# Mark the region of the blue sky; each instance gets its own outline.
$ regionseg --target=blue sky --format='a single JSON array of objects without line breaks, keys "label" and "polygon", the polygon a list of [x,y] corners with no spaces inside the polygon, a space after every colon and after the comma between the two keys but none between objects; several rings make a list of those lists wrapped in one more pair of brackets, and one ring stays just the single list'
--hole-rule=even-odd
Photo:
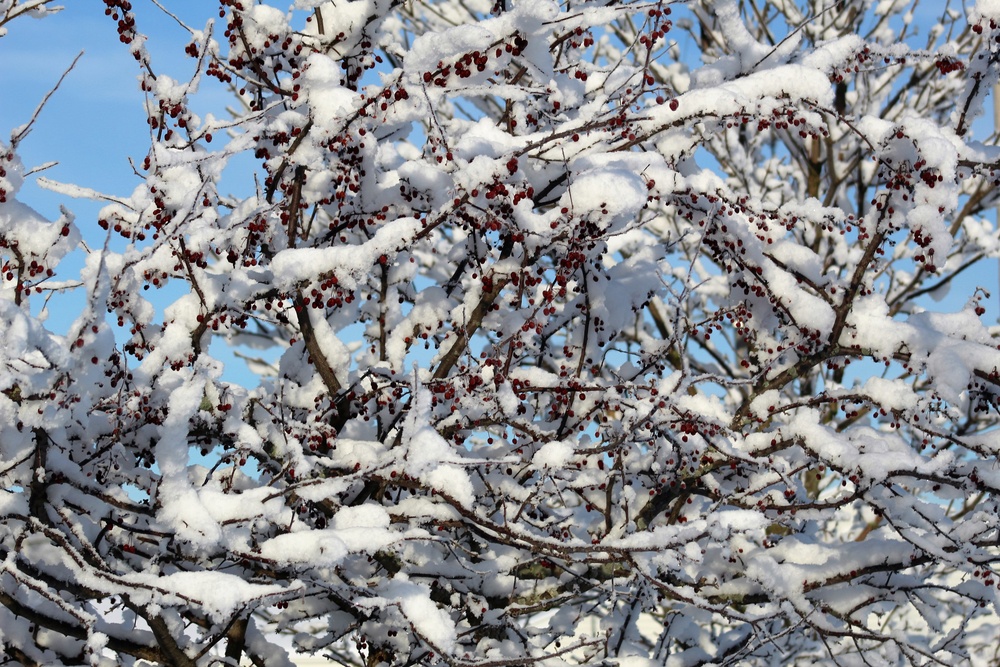
[{"label": "blue sky", "polygon": [[[138,86],[139,68],[126,46],[119,42],[115,22],[104,14],[104,3],[73,0],[58,14],[39,20],[22,16],[8,25],[8,34],[0,39],[0,138],[7,143],[11,130],[29,121],[37,106],[79,54],[84,53],[42,111],[18,151],[27,169],[52,162],[58,163],[42,172],[45,177],[112,195],[127,195],[140,183],[128,159],[141,163],[149,144],[149,132],[143,107],[144,97]],[[182,52],[189,34],[149,0],[134,0],[140,31],[148,35],[147,45],[159,70],[180,79],[193,73],[194,61]],[[101,247],[106,233],[97,226],[98,212],[104,203],[67,197],[42,189],[29,177],[18,198],[52,220],[58,217],[61,204],[73,212],[86,241],[93,247]],[[203,28],[205,19],[218,16],[210,0],[166,0],[165,6],[196,28]],[[46,326],[59,333],[69,326],[79,309],[73,303],[80,295],[72,294],[52,301]],[[199,96],[204,108],[218,110],[230,101],[229,93],[208,79]],[[224,354],[230,379],[254,381],[230,355]],[[59,273],[65,279],[73,278],[69,270]],[[216,345],[212,352],[223,353]],[[80,265],[71,261],[69,269]]]},{"label": "blue sky", "polygon": [[[0,104],[0,136],[9,136],[10,129],[27,121],[37,105],[80,51],[85,53],[41,114],[30,136],[23,142],[20,152],[27,167],[57,160],[59,165],[48,170],[46,176],[55,180],[74,183],[102,191],[122,194],[130,191],[137,183],[126,157],[142,158],[149,139],[137,79],[138,69],[126,46],[119,43],[114,22],[104,15],[103,3],[72,1],[59,14],[40,20],[22,17],[9,24],[9,33],[0,40],[0,87],[5,93]],[[182,50],[187,34],[147,0],[135,0],[150,36],[149,47],[171,72],[191,71],[194,62],[186,62]],[[49,217],[57,215],[60,198],[28,186],[21,198]],[[205,13],[208,1],[169,0],[173,10],[193,16]],[[76,211],[82,202],[66,202]],[[78,222],[85,223],[82,213]]]}]

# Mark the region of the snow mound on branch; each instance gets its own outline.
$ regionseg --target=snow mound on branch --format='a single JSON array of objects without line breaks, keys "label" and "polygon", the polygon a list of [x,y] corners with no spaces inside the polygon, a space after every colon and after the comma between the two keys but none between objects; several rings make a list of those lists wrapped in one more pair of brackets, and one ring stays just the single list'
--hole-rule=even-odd
[{"label": "snow mound on branch", "polygon": [[321,54],[311,54],[307,59],[303,75],[303,89],[307,90],[312,120],[320,127],[337,127],[347,115],[357,107],[359,97],[357,93],[341,85],[342,72],[338,63],[328,56]]},{"label": "snow mound on branch", "polygon": [[448,442],[430,425],[424,425],[411,435],[407,453],[407,471],[433,488],[444,492],[455,499],[464,507],[470,508],[474,501],[473,488],[467,473],[452,463],[459,461]]},{"label": "snow mound on branch", "polygon": [[404,438],[406,445],[404,466],[407,474],[420,480],[435,490],[441,492],[454,499],[465,508],[471,508],[475,500],[472,482],[467,474],[460,466],[465,463],[452,447],[431,425],[430,412],[430,394],[424,389],[418,387],[415,393],[414,404],[407,417],[404,427]]},{"label": "snow mound on branch", "polygon": [[80,241],[79,233],[72,224],[73,217],[65,208],[57,222],[51,222],[29,206],[15,198],[24,182],[24,166],[18,155],[12,152],[6,144],[0,141],[0,236],[4,241],[4,248],[13,247],[29,264],[32,259],[43,258],[46,265],[52,267]]},{"label": "snow mound on branch", "polygon": [[810,409],[800,411],[789,421],[786,432],[800,439],[803,444],[816,453],[819,459],[829,461],[839,468],[846,470],[856,470],[870,480],[880,482],[893,473],[903,471],[923,471],[927,464],[924,458],[914,451],[907,442],[896,434],[865,427],[858,427],[849,434],[843,434],[822,423],[819,411]]},{"label": "snow mound on branch", "polygon": [[205,393],[206,375],[190,369],[185,369],[165,378],[162,385],[171,392],[168,402],[168,415],[159,428],[159,439],[155,446],[156,459],[160,468],[161,476],[159,497],[162,503],[157,512],[158,518],[173,529],[180,539],[190,542],[194,547],[207,551],[216,547],[222,537],[221,527],[205,504],[202,497],[189,479],[189,425],[194,415],[198,413]]},{"label": "snow mound on branch", "polygon": [[402,536],[390,530],[390,517],[382,507],[368,504],[362,506],[341,508],[333,517],[329,528],[316,530],[305,528],[271,538],[260,545],[260,554],[265,558],[281,561],[322,567],[339,565],[350,553],[374,553],[390,546]]},{"label": "snow mound on branch", "polygon": [[350,552],[374,552],[389,545],[396,539],[396,535],[390,532],[390,516],[383,507],[372,504],[366,504],[355,507],[342,507],[332,519],[331,525]]},{"label": "snow mound on branch", "polygon": [[554,441],[544,445],[536,452],[532,458],[532,463],[535,467],[542,468],[551,468],[556,469],[564,467],[571,458],[575,451],[571,443],[564,441]]},{"label": "snow mound on branch", "polygon": [[[0,348],[0,368],[5,369],[0,375],[0,390],[9,390],[16,382],[22,394],[29,394],[44,388],[50,376],[50,373],[36,373],[29,375],[23,373],[11,374],[7,370],[26,367],[45,368],[62,366],[69,361],[69,353],[61,339],[46,332],[39,321],[29,316],[13,303],[5,300],[0,300],[0,317],[6,326],[3,332],[3,344]],[[26,384],[27,377],[37,379],[38,383]]]},{"label": "snow mound on branch", "polygon": [[430,597],[430,589],[427,585],[411,582],[405,574],[397,574],[385,587],[384,596],[354,601],[358,607],[383,608],[396,605],[418,634],[444,655],[450,653],[455,646],[457,634],[455,624],[445,611],[439,608]]},{"label": "snow mound on branch", "polygon": [[499,37],[490,27],[496,27],[496,21],[485,21],[477,25],[462,25],[456,26],[442,33],[431,33],[422,35],[416,39],[406,56],[407,68],[411,71],[435,71],[439,62],[446,62],[467,52],[476,51],[484,44],[489,44]]},{"label": "snow mound on branch", "polygon": [[208,612],[214,623],[229,621],[236,612],[252,603],[268,597],[288,593],[288,587],[274,584],[268,585],[248,583],[240,576],[220,572],[202,571],[200,572],[176,572],[165,576],[141,575],[126,575],[124,579],[136,581],[136,591],[128,593],[134,601],[141,602],[143,597],[141,591],[147,587],[155,588],[157,592],[157,604],[168,605],[175,601],[170,598],[175,598],[178,603],[187,598],[196,597],[201,608]]},{"label": "snow mound on branch", "polygon": [[284,289],[292,288],[298,284],[312,280],[321,275],[328,274],[336,276],[344,289],[355,289],[359,279],[364,278],[381,257],[395,257],[400,248],[406,247],[421,228],[421,222],[410,216],[387,222],[378,229],[370,240],[359,246],[345,246],[329,248],[299,248],[282,250],[275,255],[271,263],[275,284]]},{"label": "snow mound on branch", "polygon": [[[357,40],[359,34],[369,20],[369,16],[376,16],[385,11],[375,7],[376,3],[370,0],[349,2],[328,0],[296,0],[296,8],[303,9],[313,9],[318,12],[322,21],[323,36],[328,41],[341,34],[344,36],[338,40],[339,52],[345,52],[344,44],[354,44]],[[305,25],[304,34],[315,37],[319,36],[320,21],[314,18]]]},{"label": "snow mound on branch", "polygon": [[1000,18],[1000,0],[976,0],[974,7],[968,14],[970,24],[976,23],[984,19],[993,19]]},{"label": "snow mound on branch", "polygon": [[[777,49],[758,42],[750,33],[740,15],[740,11],[735,0],[720,0],[714,4],[713,12],[717,19],[717,24],[726,44],[734,53],[698,70],[694,74],[697,86],[710,82],[716,84],[752,70],[770,56],[776,55]],[[800,37],[795,36],[787,46],[794,50],[798,45]]]},{"label": "snow mound on branch", "polygon": [[968,384],[977,369],[1000,368],[1000,355],[989,333],[975,313],[968,309],[955,313],[916,312],[901,321],[890,316],[884,297],[875,295],[858,299],[847,319],[848,326],[840,343],[859,346],[874,358],[889,359],[904,349],[909,355],[909,366],[919,372],[924,372],[935,381],[935,391],[943,398],[957,405],[964,405],[968,399]]},{"label": "snow mound on branch", "polygon": [[[559,13],[559,6],[550,0],[534,0],[519,3],[501,15],[472,25],[458,25],[440,32],[430,32],[417,38],[406,54],[406,68],[412,72],[432,72],[436,70],[439,62],[447,62],[466,53],[481,50],[483,46],[498,42],[518,31],[529,35],[543,28],[544,22],[553,20]],[[530,46],[534,40],[528,37],[529,46],[523,61],[526,66],[546,70],[551,62],[551,57],[544,39],[538,37],[539,44],[535,47]]]},{"label": "snow mound on branch", "polygon": [[274,537],[260,545],[260,555],[264,558],[280,562],[303,563],[321,567],[337,565],[349,554],[348,545],[341,539],[337,531],[329,529],[294,532]]},{"label": "snow mound on branch", "polygon": [[269,43],[269,36],[273,34],[281,34],[288,31],[287,17],[284,12],[274,7],[261,4],[254,4],[245,10],[242,15],[243,21],[243,29],[241,33],[250,47],[262,52],[268,48],[264,45]]},{"label": "snow mound on branch", "polygon": [[614,230],[633,220],[646,203],[647,190],[641,176],[626,168],[609,165],[584,171],[575,177],[571,186],[562,199],[562,204],[578,214],[594,213],[607,220],[610,230]]}]

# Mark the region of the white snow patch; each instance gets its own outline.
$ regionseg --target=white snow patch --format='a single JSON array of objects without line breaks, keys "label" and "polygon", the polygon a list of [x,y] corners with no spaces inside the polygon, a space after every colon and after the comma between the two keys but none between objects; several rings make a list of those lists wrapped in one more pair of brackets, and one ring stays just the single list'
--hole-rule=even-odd
[{"label": "white snow patch", "polygon": [[308,100],[312,117],[318,127],[339,126],[338,119],[342,119],[356,108],[359,98],[359,94],[341,85],[342,73],[338,62],[323,54],[312,54],[307,59],[302,78],[302,88],[308,92]]},{"label": "white snow patch", "polygon": [[411,582],[405,574],[399,573],[386,585],[385,596],[354,601],[360,607],[386,607],[395,604],[414,628],[416,632],[443,654],[451,654],[456,642],[456,626],[447,613],[437,606],[430,597],[430,589],[427,585]]},{"label": "white snow patch", "polygon": [[[248,583],[242,577],[220,572],[204,571],[200,572],[177,572],[163,576],[156,576],[145,574],[129,574],[122,577],[125,581],[134,580],[139,590],[152,586],[158,591],[184,599],[196,598],[200,608],[205,609],[212,617],[213,621],[220,622],[228,620],[241,608],[256,600],[270,596],[287,592],[287,588],[277,585],[263,585]],[[169,604],[169,597],[164,602]]]},{"label": "white snow patch", "polygon": [[475,500],[472,482],[462,466],[465,462],[449,443],[436,431],[431,422],[430,392],[418,386],[415,390],[414,403],[403,426],[405,446],[405,471],[431,487],[442,492],[455,500],[464,507],[471,508]]},{"label": "white snow patch", "polygon": [[279,562],[294,563],[305,563],[320,567],[337,565],[350,553],[348,547],[337,531],[332,529],[306,530],[279,535],[266,541],[260,545],[260,556]]},{"label": "white snow patch", "polygon": [[532,457],[532,464],[538,468],[552,468],[556,469],[564,467],[574,453],[574,449],[571,443],[564,441],[555,441],[544,444]]}]

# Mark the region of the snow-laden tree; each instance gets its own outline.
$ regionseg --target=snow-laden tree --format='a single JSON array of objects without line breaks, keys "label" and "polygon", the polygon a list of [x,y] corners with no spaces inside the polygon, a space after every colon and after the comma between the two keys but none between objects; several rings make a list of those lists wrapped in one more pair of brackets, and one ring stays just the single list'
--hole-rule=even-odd
[{"label": "snow-laden tree", "polygon": [[[45,220],[19,199],[23,126],[0,149],[0,484],[0,646],[7,665],[288,665],[288,646],[346,665],[795,665],[996,664],[1000,578],[998,332],[982,320],[999,248],[993,218],[1000,154],[974,121],[998,76],[1000,2],[924,4],[902,0],[695,0],[669,3],[620,0],[221,0],[190,35],[194,79],[170,78],[144,48],[143,23],[170,20],[152,5],[104,0],[127,59],[135,58],[151,136],[132,194],[112,193],[99,219]],[[242,349],[260,382],[227,383],[209,345],[217,339]],[[68,331],[47,330],[39,311],[54,290],[70,291],[80,310]],[[52,10],[46,0],[0,0],[1,29]],[[232,107],[200,110],[195,91],[210,85],[231,87]],[[81,255],[85,266],[74,274],[62,259]],[[41,181],[64,195],[84,189]]]}]

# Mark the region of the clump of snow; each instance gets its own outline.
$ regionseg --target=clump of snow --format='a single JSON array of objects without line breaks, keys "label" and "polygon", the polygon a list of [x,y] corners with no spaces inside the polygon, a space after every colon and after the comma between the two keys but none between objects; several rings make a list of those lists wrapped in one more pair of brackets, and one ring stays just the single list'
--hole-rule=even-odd
[{"label": "clump of snow", "polygon": [[774,409],[780,405],[780,392],[777,390],[769,390],[760,393],[751,401],[750,408],[750,414],[761,420],[767,419],[772,413]]},{"label": "clump of snow", "polygon": [[400,573],[387,583],[381,596],[356,601],[359,607],[382,608],[392,605],[397,606],[403,615],[421,637],[428,642],[438,651],[447,654],[455,647],[457,633],[455,624],[446,612],[437,606],[430,596],[430,588],[425,584],[413,582],[404,574]]},{"label": "clump of snow", "polygon": [[814,68],[820,71],[830,72],[848,62],[860,51],[864,48],[865,43],[861,35],[851,34],[822,43],[801,57],[798,62],[807,67]]},{"label": "clump of snow", "polygon": [[229,621],[238,610],[251,606],[263,599],[288,592],[288,587],[276,584],[256,584],[245,581],[242,577],[224,572],[206,571],[197,572],[175,572],[167,575],[157,576],[142,573],[122,575],[121,579],[135,584],[139,591],[152,587],[163,596],[161,605],[184,604],[192,595],[196,595],[201,606],[215,623]]},{"label": "clump of snow", "polygon": [[458,25],[442,33],[429,33],[415,39],[406,56],[407,69],[415,73],[436,71],[440,62],[448,62],[465,53],[481,49],[483,44],[488,44],[497,40],[498,36],[491,28],[497,27],[497,21],[490,20],[474,25]]},{"label": "clump of snow", "polygon": [[[379,11],[373,0],[356,0],[349,2],[333,0],[296,0],[296,8],[313,9],[320,15],[320,19],[309,21],[305,27],[304,34],[315,37],[321,37],[326,41],[332,41],[342,34],[337,46],[341,49],[345,49],[345,43],[353,44],[371,16]],[[321,24],[323,29],[323,35],[318,34]]]},{"label": "clump of snow", "polygon": [[614,230],[633,220],[646,203],[647,190],[641,176],[629,169],[610,166],[585,171],[576,175],[561,202],[563,206],[571,207],[571,211],[581,214],[591,213],[607,221],[609,228]]},{"label": "clump of snow", "polygon": [[[732,49],[733,55],[725,56],[695,71],[693,78],[695,86],[714,85],[750,71],[774,51],[773,47],[758,42],[751,34],[744,23],[735,0],[720,0],[714,4],[713,11],[717,19],[717,24],[728,48]],[[795,42],[797,38],[793,37],[791,41]]]},{"label": "clump of snow", "polygon": [[168,402],[168,415],[160,428],[160,436],[155,446],[157,461],[161,474],[159,494],[162,504],[158,512],[158,518],[173,529],[179,537],[200,548],[209,549],[217,545],[222,535],[220,527],[189,480],[188,459],[189,452],[188,437],[188,426],[192,417],[199,411],[204,394],[205,378],[192,372],[179,372]]},{"label": "clump of snow", "polygon": [[462,458],[446,440],[433,427],[430,420],[430,393],[418,386],[414,393],[413,404],[403,426],[405,446],[404,467],[406,473],[421,480],[432,488],[454,499],[463,507],[471,508],[475,500],[472,483],[468,475],[461,466],[465,463]]},{"label": "clump of snow", "polygon": [[364,552],[371,553],[388,547],[401,537],[390,530],[390,516],[383,507],[371,503],[355,507],[343,507],[333,516],[330,526],[350,552]]},{"label": "clump of snow", "polygon": [[[342,562],[350,552],[350,550],[338,531],[331,529],[304,530],[276,536],[262,543],[259,548],[260,556],[279,562],[308,564],[319,567],[334,566]],[[372,543],[379,544],[379,540],[375,539]]]},{"label": "clump of snow", "polygon": [[359,280],[367,276],[372,267],[378,264],[381,257],[394,258],[401,249],[410,243],[413,237],[422,227],[420,222],[410,216],[389,221],[378,228],[370,240],[359,246],[340,246],[321,248],[296,248],[282,250],[275,255],[270,265],[275,284],[284,289],[290,289],[298,284],[312,280],[323,274],[334,274],[345,289],[355,289]]},{"label": "clump of snow", "polygon": [[277,8],[263,4],[254,4],[245,8],[242,14],[244,28],[241,32],[250,47],[260,52],[266,51],[270,35],[282,34],[288,31],[288,24],[286,14]]},{"label": "clump of snow", "polygon": [[545,444],[532,456],[532,465],[538,468],[545,468],[558,469],[564,467],[575,453],[572,443],[565,441],[554,441]]},{"label": "clump of snow", "polygon": [[320,127],[337,127],[345,117],[356,108],[359,102],[359,94],[341,85],[343,74],[338,62],[324,54],[311,54],[306,60],[301,84],[307,95],[311,120]]},{"label": "clump of snow", "polygon": [[437,489],[456,499],[464,507],[471,507],[474,502],[474,494],[472,485],[467,473],[459,467],[461,460],[454,452],[451,445],[429,424],[425,424],[411,434],[407,445],[406,468],[407,472],[428,484],[432,488]]},{"label": "clump of snow", "polygon": [[988,21],[991,19],[1000,20],[1000,0],[976,0],[975,4],[970,8],[969,15],[969,22],[974,24],[984,20]]}]

